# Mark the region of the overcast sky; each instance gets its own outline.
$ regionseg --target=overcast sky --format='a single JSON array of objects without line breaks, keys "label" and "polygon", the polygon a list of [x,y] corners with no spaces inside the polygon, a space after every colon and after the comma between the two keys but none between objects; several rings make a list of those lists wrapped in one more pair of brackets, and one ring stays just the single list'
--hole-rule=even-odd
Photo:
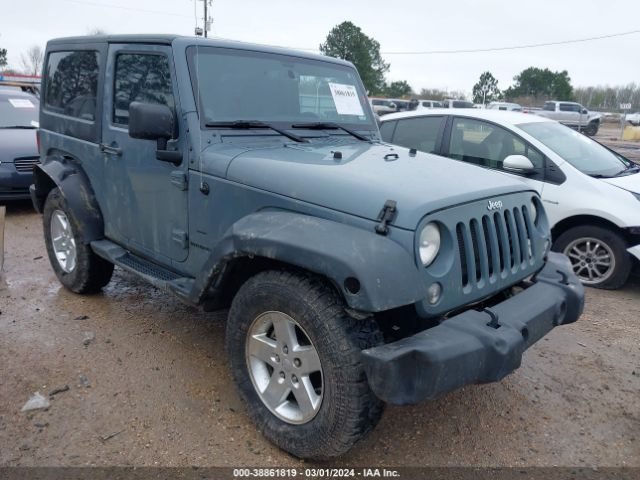
[{"label": "overcast sky", "polygon": [[[314,1],[292,0],[213,0],[212,12],[214,19],[212,36],[306,49],[316,49],[332,27],[346,20],[352,21],[380,43],[385,60],[391,64],[389,80],[407,79],[416,92],[425,87],[469,91],[482,72],[488,69],[495,75],[503,89],[511,85],[513,76],[529,66],[569,71],[574,86],[640,83],[640,34],[569,45],[487,53],[423,55],[398,55],[385,52],[491,48],[577,39],[640,29],[640,0],[534,0],[449,0],[436,2],[423,0],[368,1],[362,0],[330,0]],[[90,29],[99,28],[111,33],[141,33],[156,32],[192,35],[194,30],[194,0],[2,0],[3,6],[0,18],[0,47],[7,48],[10,66],[20,67],[20,54],[33,44],[44,45],[49,38],[86,34]],[[201,16],[202,0],[195,0]]]}]

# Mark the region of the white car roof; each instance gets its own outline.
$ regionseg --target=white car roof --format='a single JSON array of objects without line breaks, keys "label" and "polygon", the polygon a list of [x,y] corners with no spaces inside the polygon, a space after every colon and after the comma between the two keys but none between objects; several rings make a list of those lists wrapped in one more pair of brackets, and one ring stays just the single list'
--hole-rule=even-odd
[{"label": "white car roof", "polygon": [[450,109],[434,108],[436,109],[410,111],[388,114],[381,118],[381,122],[384,123],[388,121],[406,118],[428,116],[432,116],[453,115],[461,117],[473,118],[491,121],[499,124],[514,125],[538,122],[555,122],[553,120],[536,115],[510,111],[504,111],[492,109],[475,109],[471,108],[467,109]]}]

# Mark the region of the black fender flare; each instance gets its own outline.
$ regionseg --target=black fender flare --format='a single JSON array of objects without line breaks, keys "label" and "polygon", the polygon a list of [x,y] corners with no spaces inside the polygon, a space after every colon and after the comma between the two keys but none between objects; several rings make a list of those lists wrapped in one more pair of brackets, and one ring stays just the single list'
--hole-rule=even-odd
[{"label": "black fender flare", "polygon": [[34,183],[30,188],[31,196],[35,208],[39,213],[43,212],[46,197],[52,189],[58,187],[67,202],[69,213],[80,227],[78,233],[83,243],[88,245],[91,241],[104,239],[104,226],[103,217],[89,179],[77,160],[63,155],[53,155],[45,158],[43,162],[34,168]]},{"label": "black fender flare", "polygon": [[[388,237],[367,230],[325,219],[286,211],[264,211],[248,215],[232,225],[212,252],[196,281],[189,299],[194,303],[200,303],[209,287],[216,284],[224,274],[224,266],[235,258],[256,256],[276,260],[326,277],[340,290],[350,308],[367,312],[378,312],[415,303],[424,297],[421,278],[413,258],[404,248]],[[355,277],[360,285],[356,292],[348,290],[344,281]]]}]

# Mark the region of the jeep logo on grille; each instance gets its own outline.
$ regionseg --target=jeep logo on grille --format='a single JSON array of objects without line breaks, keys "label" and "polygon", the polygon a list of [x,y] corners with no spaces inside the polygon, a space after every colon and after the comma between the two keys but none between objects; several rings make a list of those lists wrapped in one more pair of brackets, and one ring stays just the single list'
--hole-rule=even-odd
[{"label": "jeep logo on grille", "polygon": [[499,210],[503,208],[503,204],[501,200],[493,201],[489,200],[488,203],[487,209],[490,211],[495,210]]}]

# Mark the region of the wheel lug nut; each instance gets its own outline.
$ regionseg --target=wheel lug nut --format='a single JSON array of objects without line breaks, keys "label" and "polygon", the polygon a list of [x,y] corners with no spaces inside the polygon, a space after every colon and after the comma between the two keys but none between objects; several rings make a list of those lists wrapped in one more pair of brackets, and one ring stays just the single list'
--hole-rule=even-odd
[{"label": "wheel lug nut", "polygon": [[298,380],[296,376],[294,375],[292,375],[291,379],[294,384],[298,383]]},{"label": "wheel lug nut", "polygon": [[280,374],[280,376],[283,380],[285,377],[285,373],[281,371]]},{"label": "wheel lug nut", "polygon": [[280,362],[280,357],[276,354],[274,357],[275,362],[278,363]]},{"label": "wheel lug nut", "polygon": [[294,362],[295,367],[300,367],[301,363],[300,359],[296,358],[295,357],[293,364]]},{"label": "wheel lug nut", "polygon": [[288,349],[287,345],[284,345],[282,349],[282,350],[284,354],[288,354]]}]

